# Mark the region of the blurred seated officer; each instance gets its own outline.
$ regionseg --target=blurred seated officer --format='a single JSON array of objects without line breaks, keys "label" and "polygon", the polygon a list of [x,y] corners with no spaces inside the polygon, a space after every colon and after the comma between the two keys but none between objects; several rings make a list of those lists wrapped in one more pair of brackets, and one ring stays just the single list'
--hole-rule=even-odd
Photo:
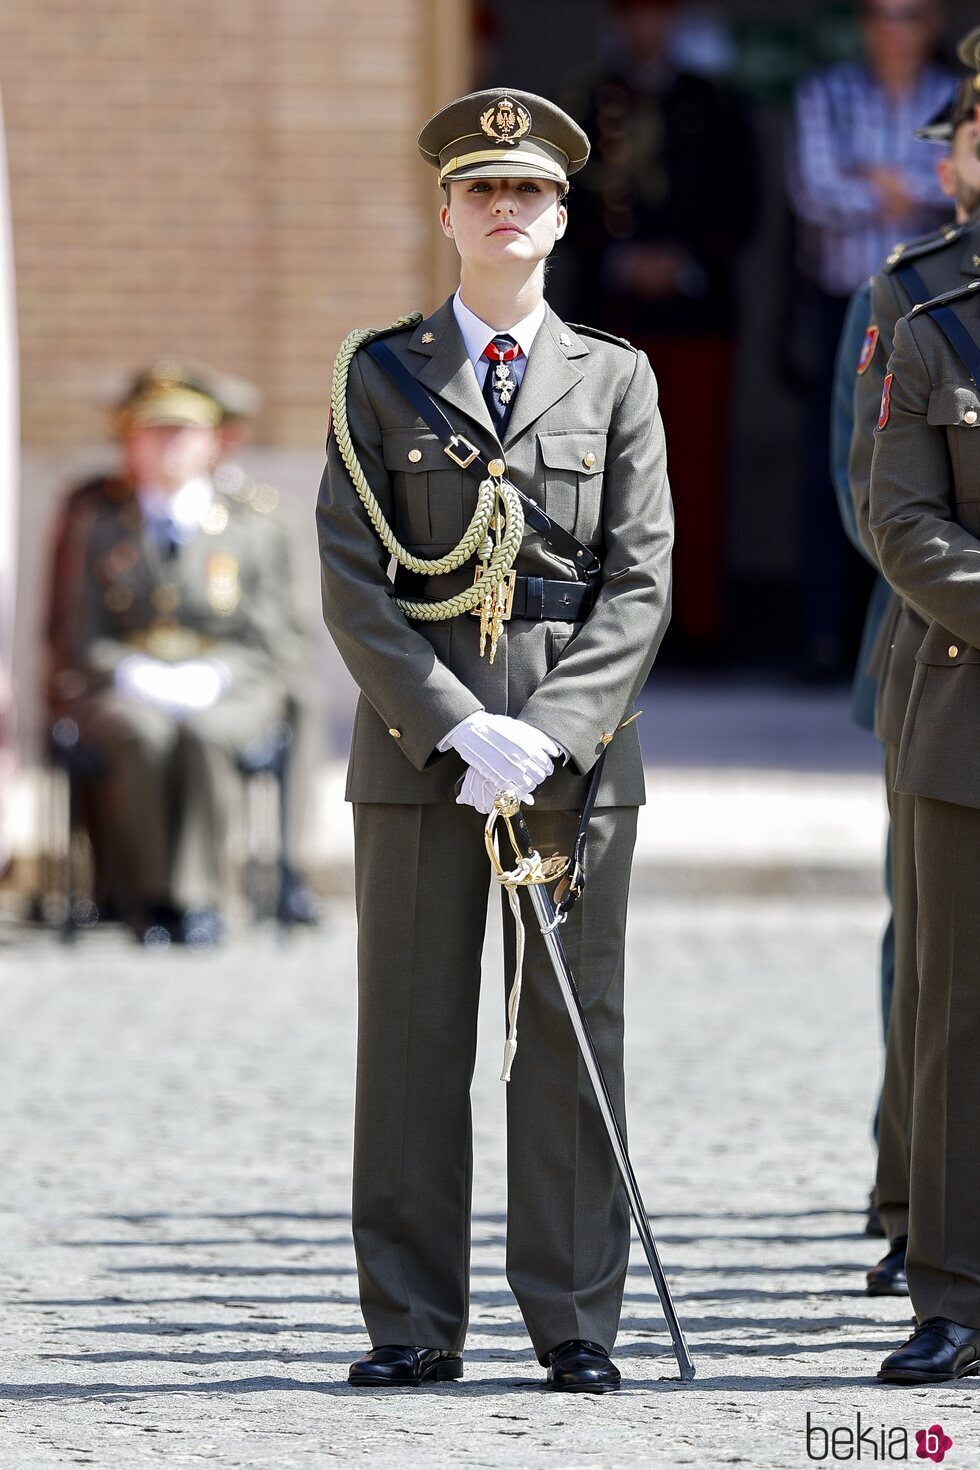
[{"label": "blurred seated officer", "polygon": [[223,936],[221,909],[228,887],[228,826],[237,784],[236,760],[247,746],[264,738],[281,719],[287,695],[279,652],[287,616],[266,520],[247,501],[219,493],[212,475],[222,451],[221,428],[226,411],[209,372],[165,361],[137,377],[116,410],[122,460],[119,474],[90,483],[74,493],[59,531],[50,617],[49,705],[53,719],[66,716],[77,722],[81,740],[101,757],[105,768],[96,785],[97,842],[106,852],[111,895],[144,944],[213,944]]}]

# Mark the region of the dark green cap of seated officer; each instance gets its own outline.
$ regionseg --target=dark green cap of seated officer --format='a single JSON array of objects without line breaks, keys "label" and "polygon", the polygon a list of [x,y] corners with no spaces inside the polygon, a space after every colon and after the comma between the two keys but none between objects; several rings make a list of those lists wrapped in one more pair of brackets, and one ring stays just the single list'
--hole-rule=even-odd
[{"label": "dark green cap of seated officer", "polygon": [[568,176],[585,165],[591,148],[585,132],[561,109],[543,97],[514,89],[492,88],[469,94],[441,109],[422,127],[417,144],[424,159],[439,170],[439,184],[474,178],[542,178],[556,182],[562,195],[568,190]]}]

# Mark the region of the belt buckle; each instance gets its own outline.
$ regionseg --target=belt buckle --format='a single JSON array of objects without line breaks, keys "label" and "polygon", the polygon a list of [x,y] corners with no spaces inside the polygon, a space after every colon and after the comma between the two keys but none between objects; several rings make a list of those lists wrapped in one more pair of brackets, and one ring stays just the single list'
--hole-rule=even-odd
[{"label": "belt buckle", "polygon": [[[507,621],[511,619],[516,589],[517,573],[512,570],[506,574],[501,585],[504,592],[504,602],[499,614],[500,621]],[[483,567],[475,567],[474,585],[480,582],[483,576]],[[476,617],[481,616],[481,610],[479,606],[471,610],[470,615]]]},{"label": "belt buckle", "polygon": [[[449,444],[443,446],[444,452],[456,465],[463,469],[467,469],[479,455],[479,449],[463,436],[458,434],[453,434]],[[465,456],[454,452],[458,446],[462,446]]]}]

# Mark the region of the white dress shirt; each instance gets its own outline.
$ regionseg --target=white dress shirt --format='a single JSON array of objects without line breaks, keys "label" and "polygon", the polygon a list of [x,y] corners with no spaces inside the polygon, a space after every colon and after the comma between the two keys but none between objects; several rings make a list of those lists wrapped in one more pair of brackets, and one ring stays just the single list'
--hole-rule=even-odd
[{"label": "white dress shirt", "polygon": [[[461,332],[466,350],[474,369],[479,386],[482,391],[489,365],[483,354],[487,346],[495,336],[502,335],[505,329],[492,328],[467,307],[458,288],[453,300],[454,316]],[[519,385],[522,380],[528,356],[535,337],[545,318],[546,306],[543,300],[527,317],[506,329],[506,334],[514,338],[520,346],[521,354],[509,365]]]},{"label": "white dress shirt", "polygon": [[201,526],[214,497],[210,480],[205,475],[189,479],[176,493],[169,494],[156,486],[139,486],[137,493],[143,515],[153,534],[162,539],[171,530],[180,543],[190,542]]}]

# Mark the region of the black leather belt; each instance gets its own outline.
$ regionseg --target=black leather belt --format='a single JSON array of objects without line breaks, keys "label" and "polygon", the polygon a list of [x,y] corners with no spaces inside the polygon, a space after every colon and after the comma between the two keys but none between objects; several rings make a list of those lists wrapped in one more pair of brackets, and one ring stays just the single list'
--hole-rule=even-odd
[{"label": "black leather belt", "polygon": [[[520,618],[531,620],[584,621],[591,611],[595,598],[595,591],[591,585],[571,581],[513,574],[513,600],[505,620]],[[470,582],[470,577],[458,587],[446,585],[457,580],[451,577],[428,578],[399,567],[395,580],[395,590],[400,597],[426,600],[426,594],[438,582],[439,598],[427,599],[435,601],[453,595]]]},{"label": "black leather belt", "polygon": [[539,577],[518,575],[515,579],[511,618],[524,618],[534,620],[582,621],[588,617],[594,601],[594,591],[591,586],[564,580],[552,580]]}]

